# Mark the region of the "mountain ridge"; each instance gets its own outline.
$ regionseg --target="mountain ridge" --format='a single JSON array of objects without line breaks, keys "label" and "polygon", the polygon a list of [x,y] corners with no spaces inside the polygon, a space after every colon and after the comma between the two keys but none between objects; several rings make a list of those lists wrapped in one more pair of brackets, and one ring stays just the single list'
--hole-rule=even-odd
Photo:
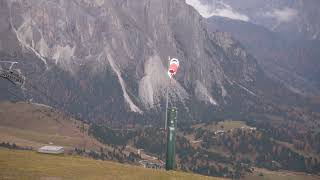
[{"label": "mountain ridge", "polygon": [[[185,119],[195,119],[200,113],[190,111],[190,104],[197,102],[206,102],[208,108],[221,109],[226,102],[230,103],[237,92],[247,93],[244,89],[255,91],[255,82],[256,73],[261,73],[254,58],[250,55],[231,38],[218,33],[212,35],[208,33],[200,15],[183,1],[159,1],[145,0],[138,3],[126,1],[97,1],[93,2],[81,1],[42,2],[32,1],[25,2],[8,0],[4,4],[2,14],[7,15],[2,18],[4,33],[17,39],[11,42],[14,46],[3,47],[4,57],[13,59],[13,55],[6,49],[15,49],[17,57],[21,63],[18,67],[26,74],[33,71],[37,72],[27,77],[24,92],[27,99],[62,108],[84,119],[89,119],[93,121],[113,121],[120,118],[131,121],[139,116],[153,116],[153,112],[163,109],[166,88],[169,84],[166,74],[167,55],[176,56],[181,62],[181,68],[173,84],[170,96],[170,104],[177,103]],[[226,85],[234,90],[234,94],[229,94]]]}]

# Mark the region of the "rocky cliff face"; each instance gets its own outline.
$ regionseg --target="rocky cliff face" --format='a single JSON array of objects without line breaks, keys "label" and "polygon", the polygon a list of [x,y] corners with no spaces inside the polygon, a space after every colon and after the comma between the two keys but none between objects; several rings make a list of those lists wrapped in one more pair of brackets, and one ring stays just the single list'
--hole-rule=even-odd
[{"label": "rocky cliff face", "polygon": [[[38,0],[8,0],[1,1],[0,12],[0,51],[1,59],[20,61],[17,67],[26,77],[26,82],[23,88],[24,97],[29,100],[46,104],[56,107],[89,120],[103,122],[115,122],[141,120],[160,120],[159,115],[163,107],[166,87],[170,86],[170,103],[178,105],[180,110],[182,119],[199,120],[204,117],[211,118],[213,112],[220,111],[231,104],[241,108],[243,103],[254,102],[263,92],[258,82],[264,75],[251,55],[247,53],[239,43],[224,33],[208,33],[202,18],[196,11],[182,0],[138,0],[134,1],[120,0],[97,0],[93,1],[81,0],[42,1]],[[175,81],[170,85],[166,73],[168,56],[177,57],[181,62],[181,67]]]}]

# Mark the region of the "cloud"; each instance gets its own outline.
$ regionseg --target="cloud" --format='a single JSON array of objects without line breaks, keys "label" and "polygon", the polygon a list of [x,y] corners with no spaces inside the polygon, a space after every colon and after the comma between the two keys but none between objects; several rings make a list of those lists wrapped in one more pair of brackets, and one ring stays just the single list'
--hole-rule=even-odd
[{"label": "cloud", "polygon": [[238,13],[232,10],[233,9],[229,6],[227,6],[231,8],[217,9],[211,12],[210,17],[213,16],[219,16],[226,17],[232,19],[245,21],[249,21],[249,17],[243,14]]},{"label": "cloud", "polygon": [[200,14],[202,16],[206,18],[210,17],[210,12],[209,14],[210,9],[209,6],[205,5],[204,5],[198,0],[186,0],[186,3],[194,7]]},{"label": "cloud", "polygon": [[248,21],[249,21],[249,17],[243,14],[241,14],[233,10],[233,8],[227,4],[223,3],[221,3],[221,7],[217,8],[211,7],[209,5],[205,5],[203,4],[198,0],[186,0],[186,3],[194,7],[203,17],[208,18],[214,16],[218,16],[225,17],[237,20]]},{"label": "cloud", "polygon": [[269,12],[265,13],[265,16],[270,17],[277,20],[279,22],[290,22],[295,19],[298,15],[298,11],[294,9],[286,7],[287,8],[279,9],[275,9]]}]

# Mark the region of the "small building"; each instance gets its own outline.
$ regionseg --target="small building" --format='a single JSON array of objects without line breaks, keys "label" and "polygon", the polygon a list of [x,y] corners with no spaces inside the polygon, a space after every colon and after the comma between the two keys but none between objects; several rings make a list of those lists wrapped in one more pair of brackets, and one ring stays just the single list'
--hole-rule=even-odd
[{"label": "small building", "polygon": [[63,154],[64,152],[64,148],[60,146],[44,146],[38,149],[39,154],[40,153],[51,154]]},{"label": "small building", "polygon": [[223,130],[218,130],[213,133],[216,135],[221,135],[225,133],[225,131]]},{"label": "small building", "polygon": [[255,127],[250,127],[249,129],[252,131],[256,131],[258,129]]},{"label": "small building", "polygon": [[160,169],[164,168],[164,163],[162,162],[153,162],[146,160],[142,160],[138,162],[145,168],[156,169]]},{"label": "small building", "polygon": [[142,153],[143,153],[144,149],[138,149],[137,153],[140,157]]}]

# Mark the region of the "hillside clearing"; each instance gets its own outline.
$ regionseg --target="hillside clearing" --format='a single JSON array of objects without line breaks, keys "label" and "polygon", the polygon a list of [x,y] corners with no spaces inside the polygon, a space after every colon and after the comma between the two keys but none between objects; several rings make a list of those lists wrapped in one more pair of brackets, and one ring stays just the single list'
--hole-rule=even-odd
[{"label": "hillside clearing", "polygon": [[[81,132],[82,122],[74,119],[56,110],[40,105],[22,102],[15,103],[9,102],[0,102],[0,142],[9,142],[14,143],[20,146],[26,146],[36,148],[38,148],[49,143],[54,143],[52,144],[63,146],[67,149],[73,149],[74,147],[98,150],[102,147],[107,148],[107,147],[88,135],[87,132]],[[86,130],[89,125],[83,124]]]},{"label": "hillside clearing", "polygon": [[259,168],[255,168],[255,170],[253,174],[248,175],[245,179],[246,180],[319,180],[320,178],[319,176],[314,175],[310,175],[303,173],[294,172],[286,171],[271,171],[264,169]]}]

